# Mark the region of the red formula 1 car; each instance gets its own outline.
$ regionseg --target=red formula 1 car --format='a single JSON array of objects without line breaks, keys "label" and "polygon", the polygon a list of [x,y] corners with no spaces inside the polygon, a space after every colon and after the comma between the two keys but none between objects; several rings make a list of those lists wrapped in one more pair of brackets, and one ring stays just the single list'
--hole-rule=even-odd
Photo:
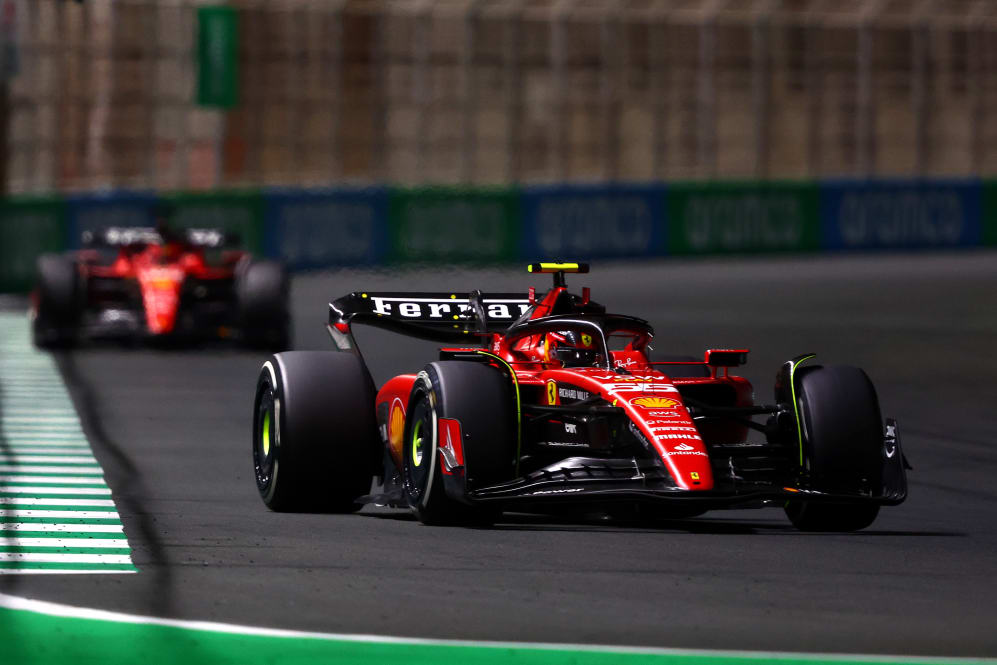
[{"label": "red formula 1 car", "polygon": [[[871,525],[882,505],[899,505],[907,495],[905,464],[896,421],[881,418],[876,392],[864,371],[853,367],[810,365],[813,354],[798,356],[779,369],[773,404],[753,404],[751,384],[729,371],[745,362],[747,349],[710,349],[703,360],[673,356],[655,359],[650,351],[655,332],[643,319],[612,314],[590,299],[587,287],[580,296],[567,292],[564,273],[588,271],[584,264],[531,264],[531,272],[554,273],[554,286],[544,295],[457,293],[353,293],[331,303],[328,330],[339,351],[280,353],[263,364],[255,392],[253,453],[256,482],[265,504],[277,511],[352,511],[367,503],[411,508],[424,523],[489,523],[504,511],[543,512],[574,510],[653,518],[690,517],[717,508],[783,505],[791,521],[800,529],[851,531]],[[438,358],[418,371],[393,377],[377,390],[350,332],[352,323],[365,323],[444,343]],[[368,494],[376,476],[379,493]]]},{"label": "red formula 1 car", "polygon": [[247,252],[231,248],[232,238],[220,230],[208,229],[167,230],[141,227],[125,228],[112,227],[100,232],[85,234],[83,251],[44,255],[38,259],[37,285],[32,295],[33,332],[36,345],[45,348],[71,346],[82,340],[104,338],[189,341],[232,337],[252,347],[280,350],[288,348],[291,321],[287,305],[288,279],[282,266],[271,261],[254,261]]}]

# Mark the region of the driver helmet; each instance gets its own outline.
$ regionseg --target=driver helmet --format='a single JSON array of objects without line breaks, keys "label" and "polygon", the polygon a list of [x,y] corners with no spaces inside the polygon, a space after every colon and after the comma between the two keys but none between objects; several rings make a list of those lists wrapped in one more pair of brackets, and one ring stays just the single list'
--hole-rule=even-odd
[{"label": "driver helmet", "polygon": [[591,334],[568,330],[548,333],[545,340],[545,353],[547,361],[558,360],[566,367],[579,367],[599,365],[602,355],[599,351]]}]

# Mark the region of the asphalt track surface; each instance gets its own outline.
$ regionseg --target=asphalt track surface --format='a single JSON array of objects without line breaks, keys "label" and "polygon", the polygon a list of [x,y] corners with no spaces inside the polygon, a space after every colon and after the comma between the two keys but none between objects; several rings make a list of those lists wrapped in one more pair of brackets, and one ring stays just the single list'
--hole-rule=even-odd
[{"label": "asphalt track surface", "polygon": [[[910,499],[900,507],[884,509],[871,529],[850,535],[796,533],[779,509],[724,511],[655,528],[615,525],[605,521],[512,516],[490,529],[425,527],[404,512],[369,508],[354,516],[279,514],[267,511],[255,492],[250,459],[251,402],[261,355],[215,348],[189,351],[110,347],[79,350],[58,359],[121,513],[139,575],[3,576],[0,592],[37,599],[139,614],[303,630],[443,638],[706,648],[997,657],[997,354],[997,253],[975,252],[601,264],[568,284],[592,286],[594,298],[618,312],[646,317],[655,325],[659,352],[699,353],[708,346],[742,345],[753,349],[743,375],[754,381],[759,401],[771,399],[772,379],[781,361],[812,350],[826,363],[850,363],[866,368],[878,389],[884,414],[898,417],[910,462]],[[293,290],[296,348],[331,349],[323,328],[328,299],[353,290],[517,290],[547,284],[516,269],[320,273],[297,278]],[[371,330],[358,335],[377,382],[432,360],[434,346]]]}]

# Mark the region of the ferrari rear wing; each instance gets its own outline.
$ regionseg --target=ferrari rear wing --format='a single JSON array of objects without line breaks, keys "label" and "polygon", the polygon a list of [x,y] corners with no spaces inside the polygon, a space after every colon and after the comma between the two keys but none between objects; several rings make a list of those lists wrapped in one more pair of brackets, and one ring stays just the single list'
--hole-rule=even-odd
[{"label": "ferrari rear wing", "polygon": [[470,293],[386,292],[354,292],[329,303],[329,333],[340,350],[355,350],[350,326],[355,322],[371,325],[414,337],[445,343],[467,343],[468,338],[476,334],[503,332],[531,307],[530,299],[519,293],[505,293],[483,294],[478,290]]}]

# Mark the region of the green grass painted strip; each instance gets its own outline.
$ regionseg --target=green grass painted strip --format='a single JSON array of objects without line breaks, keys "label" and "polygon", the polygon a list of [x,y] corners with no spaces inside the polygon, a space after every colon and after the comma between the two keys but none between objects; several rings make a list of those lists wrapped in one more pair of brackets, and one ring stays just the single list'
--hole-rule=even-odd
[{"label": "green grass painted strip", "polygon": [[8,488],[15,488],[37,486],[43,486],[47,488],[78,488],[82,490],[103,490],[110,491],[106,484],[101,483],[89,482],[92,479],[81,479],[85,482],[66,482],[73,479],[28,476],[24,476],[14,480],[6,480],[0,479],[0,487],[5,491],[16,491]]},{"label": "green grass painted strip", "polygon": [[106,523],[98,524],[88,521],[84,523],[69,523],[15,522],[0,522],[0,532],[4,533],[17,532],[50,532],[55,534],[68,533],[101,533],[114,534],[117,538],[124,532],[121,524]]},{"label": "green grass painted strip", "polygon": [[60,539],[76,539],[122,541],[123,537],[120,531],[116,533],[100,533],[66,530],[68,531],[41,531],[19,530],[8,530],[0,526],[0,543],[5,538],[32,538],[36,539],[43,538],[51,539],[55,540]]},{"label": "green grass painted strip", "polygon": [[[133,564],[113,563],[87,563],[33,562],[11,561],[0,561],[0,569],[11,570],[70,570],[80,572],[99,572],[103,570],[131,572],[137,572],[137,568]],[[4,628],[0,627],[0,632]]]},{"label": "green grass painted strip", "polygon": [[[7,499],[15,499],[30,494],[33,499],[49,501],[51,500],[68,501],[83,501],[102,497],[106,497],[110,495],[110,490],[90,490],[91,493],[83,494],[75,492],[69,493],[60,493],[57,488],[46,488],[30,487],[23,493],[12,491],[8,488],[0,488],[0,503]],[[4,509],[0,507],[0,512]],[[5,503],[2,505],[11,505]]]},{"label": "green grass painted strip", "polygon": [[16,476],[23,476],[31,478],[35,478],[44,477],[49,479],[70,478],[81,478],[91,483],[100,480],[104,474],[97,474],[89,472],[81,473],[76,470],[62,472],[56,471],[25,471],[23,467],[16,467],[12,470],[3,470],[6,466],[0,469],[0,478],[8,478]]},{"label": "green grass painted strip", "polygon": [[65,500],[55,500],[45,503],[40,499],[34,502],[23,497],[17,499],[0,501],[0,513],[18,510],[27,511],[69,511],[111,513],[115,513],[116,509],[111,500],[99,500],[75,499],[76,503],[66,504],[60,503]]},{"label": "green grass painted strip", "polygon": [[0,524],[9,523],[27,523],[50,524],[110,524],[121,525],[120,518],[116,515],[110,516],[106,518],[86,518],[79,516],[71,516],[60,518],[41,516],[17,516],[10,514],[10,511],[0,511]]},{"label": "green grass painted strip", "polygon": [[130,555],[131,549],[127,547],[86,547],[62,546],[5,544],[5,539],[0,539],[0,553],[35,554],[82,554],[107,555]]},{"label": "green grass painted strip", "polygon": [[780,665],[922,665],[946,663],[993,663],[997,661],[982,659],[919,658],[896,656],[866,656],[664,649],[473,642],[301,633],[192,622],[168,621],[25,601],[21,605],[61,608],[43,612],[0,608],[0,642],[9,648],[9,661],[34,665],[63,665],[67,663],[99,663],[103,665],[131,665],[136,662],[152,665],[179,663],[225,665],[250,665],[276,663],[283,665],[337,665],[376,664],[435,665],[448,662],[469,665],[740,665],[776,662]]}]

